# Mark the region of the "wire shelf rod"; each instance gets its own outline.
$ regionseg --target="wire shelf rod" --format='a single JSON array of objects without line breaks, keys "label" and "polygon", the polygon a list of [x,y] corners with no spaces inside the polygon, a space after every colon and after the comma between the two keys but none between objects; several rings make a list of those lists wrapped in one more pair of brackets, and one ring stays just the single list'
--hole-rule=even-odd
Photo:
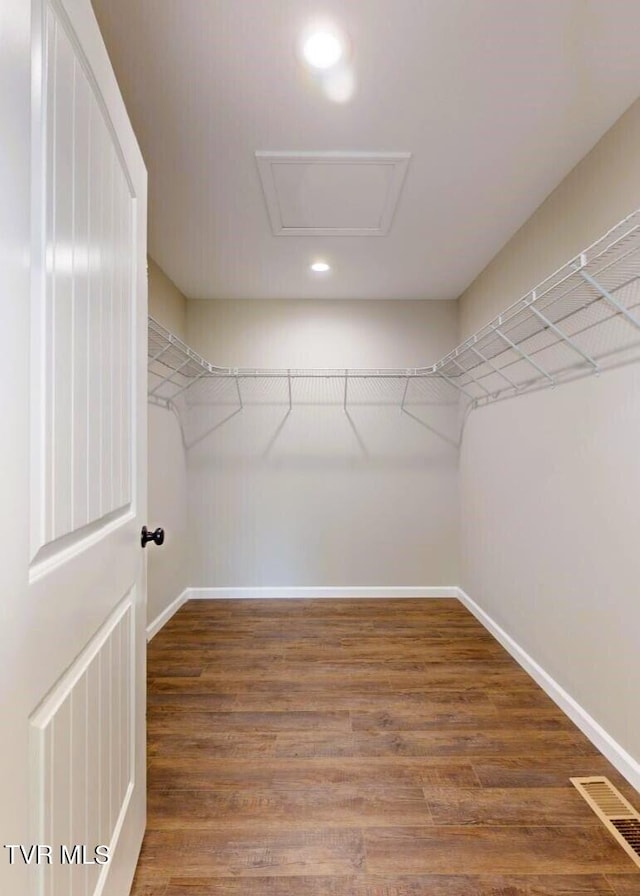
[{"label": "wire shelf rod", "polygon": [[503,372],[504,371],[494,365],[491,360],[487,359],[475,346],[469,346],[470,350],[478,357],[480,358],[481,362],[485,364],[496,374],[508,383],[510,387],[514,388],[517,392],[521,388]]},{"label": "wire shelf rod", "polygon": [[154,396],[165,384],[173,382],[173,378],[181,372],[183,368],[187,366],[191,361],[193,359],[187,358],[167,376],[163,377],[160,381],[149,394]]},{"label": "wire shelf rod", "polygon": [[400,409],[404,412],[405,405],[410,379],[408,376],[406,379],[405,386],[403,392],[401,404]]},{"label": "wire shelf rod", "polygon": [[441,371],[437,374],[446,381],[452,386],[466,396],[473,402],[476,398],[470,393],[462,386],[457,383]]},{"label": "wire shelf rod", "polygon": [[149,357],[149,364],[157,361],[172,347],[172,343],[170,341],[165,345],[154,355]]},{"label": "wire shelf rod", "polygon": [[[177,402],[184,413],[201,404],[225,402],[222,389],[210,389],[204,384],[234,380],[241,410],[245,400],[254,401],[256,395],[273,396],[269,381],[284,381],[283,396],[293,408],[293,380],[344,382],[343,407],[358,399],[357,382],[388,380],[397,384],[397,400],[404,411],[412,381],[445,383],[477,406],[506,393],[520,393],[545,382],[554,385],[570,376],[583,376],[609,365],[615,353],[632,345],[617,319],[632,325],[636,334],[640,329],[639,301],[640,259],[640,210],[627,218],[544,280],[434,364],[420,367],[324,368],[247,368],[214,366],[154,320],[149,320],[149,354],[150,400],[159,404]],[[241,380],[246,380],[249,399],[241,389]],[[609,328],[599,336],[596,328]],[[562,354],[561,347],[568,349],[571,355]]]},{"label": "wire shelf rod", "polygon": [[181,395],[188,389],[203,378],[207,376],[207,371],[203,370],[197,375],[171,395],[171,400],[173,401]]},{"label": "wire shelf rod", "polygon": [[628,320],[635,328],[640,329],[640,321],[626,308],[617,301],[610,292],[603,287],[597,280],[584,271],[580,270],[580,276],[587,282],[600,292],[603,298]]},{"label": "wire shelf rod", "polygon": [[458,369],[462,371],[462,374],[467,376],[487,395],[491,394],[489,390],[475,377],[471,373],[468,369],[466,369],[458,362],[456,358],[452,358],[452,362]]},{"label": "wire shelf rod", "polygon": [[[509,306],[490,322],[437,362],[435,368],[439,367],[451,361],[452,357],[471,344],[482,340],[487,337],[495,326],[502,327],[531,305],[531,297],[534,292],[536,296],[535,302],[539,303],[551,293],[569,281],[570,288],[556,298],[553,303],[560,303],[578,289],[580,284],[576,276],[581,271],[584,280],[585,267],[606,257],[608,253],[633,237],[636,243],[620,255],[607,261],[593,273],[596,277],[613,268],[620,267],[633,255],[640,251],[640,224],[628,225],[633,219],[640,220],[640,211],[636,211],[610,230],[601,238],[546,278],[533,290],[529,290],[525,295]],[[636,264],[633,276],[629,280],[618,285],[611,293],[640,277],[640,264]],[[615,240],[609,238],[624,227],[627,227]],[[591,285],[601,291],[601,284],[597,281]]]},{"label": "wire shelf rod", "polygon": [[[609,308],[607,315],[599,320],[592,322],[577,330],[571,335],[575,336],[586,336],[604,325],[609,324],[618,316],[618,312]],[[522,355],[519,355],[504,362],[501,368],[495,368],[495,372],[503,376],[511,367],[515,367],[523,361]],[[527,388],[535,382],[535,380],[513,384],[521,391]],[[511,347],[505,343],[501,343],[505,346],[500,353],[493,356],[494,360],[509,352]],[[532,357],[547,350],[550,346],[543,346],[530,353]],[[602,300],[596,297],[589,305],[584,307],[590,308],[592,304],[596,304]],[[469,346],[469,351],[477,352],[476,346]],[[589,367],[590,372],[593,369]]]},{"label": "wire shelf rod", "polygon": [[[478,354],[476,346],[483,341],[476,333],[458,347],[461,354],[464,350],[473,351]],[[583,333],[592,327],[597,326],[601,323],[606,323],[618,313],[617,309],[610,315],[600,321],[573,333],[574,337]],[[594,295],[589,301],[584,303],[581,307],[582,312],[596,305],[602,301],[603,295]],[[575,315],[576,311],[568,311],[556,320],[556,326],[571,319]],[[630,278],[616,288],[615,293],[626,287],[638,279],[638,275]],[[505,363],[503,368],[495,368],[497,373],[502,373],[502,370],[507,368],[513,364],[518,362],[516,360]],[[505,347],[493,356],[494,360],[509,351],[509,347]],[[618,308],[619,303],[615,300],[613,308]],[[441,362],[447,363],[447,356]]]},{"label": "wire shelf rod", "polygon": [[535,299],[535,294],[533,299],[529,306],[531,311],[542,321],[545,326],[550,328],[561,340],[570,346],[570,348],[580,356],[597,371],[600,370],[599,366],[593,358],[583,350],[565,333],[555,324],[551,321],[534,305]]},{"label": "wire shelf rod", "polygon": [[512,341],[501,331],[499,327],[496,326],[491,328],[515,351],[532,366],[553,385],[555,385],[555,379],[543,368],[528,354],[520,347]]}]

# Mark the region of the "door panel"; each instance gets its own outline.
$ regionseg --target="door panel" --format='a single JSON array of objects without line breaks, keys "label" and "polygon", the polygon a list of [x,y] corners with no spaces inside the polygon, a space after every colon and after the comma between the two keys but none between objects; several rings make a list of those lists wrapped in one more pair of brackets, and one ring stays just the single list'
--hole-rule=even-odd
[{"label": "door panel", "polygon": [[[135,701],[133,656],[135,595],[128,595],[102,627],[32,718],[32,781],[37,817],[38,841],[47,844],[87,844],[92,859],[94,845],[113,843],[124,823],[134,789],[133,763],[135,750],[131,717]],[[82,896],[93,893],[109,872],[108,865],[87,865],[88,873],[79,874],[74,865],[40,866],[41,892],[64,896]]]},{"label": "door panel", "polygon": [[42,118],[43,171],[42,198],[46,221],[42,248],[43,287],[34,295],[34,327],[44,343],[34,354],[33,398],[34,420],[32,439],[34,493],[39,496],[32,517],[32,543],[35,563],[43,557],[51,558],[55,543],[74,534],[79,539],[85,527],[131,507],[132,442],[131,438],[132,382],[130,351],[132,332],[133,261],[136,248],[132,239],[134,208],[132,188],[116,137],[81,50],[61,9],[46,4],[42,49],[45,105]]},{"label": "door panel", "polygon": [[[10,437],[0,439],[0,533],[4,553],[0,567],[0,652],[4,673],[0,678],[0,892],[22,896],[124,896],[129,892],[145,824],[145,661],[146,569],[139,539],[146,509],[146,172],[89,1],[81,0],[7,0],[0,7],[0,109],[11,159],[0,167],[0,194],[12,203],[8,211],[0,207],[1,316],[8,347],[0,356],[0,393],[3,423]],[[52,862],[10,863],[3,844],[51,845]],[[111,848],[109,864],[87,864],[101,845]],[[11,85],[16,98],[4,93],[4,84]],[[61,861],[62,845],[72,859]]]}]

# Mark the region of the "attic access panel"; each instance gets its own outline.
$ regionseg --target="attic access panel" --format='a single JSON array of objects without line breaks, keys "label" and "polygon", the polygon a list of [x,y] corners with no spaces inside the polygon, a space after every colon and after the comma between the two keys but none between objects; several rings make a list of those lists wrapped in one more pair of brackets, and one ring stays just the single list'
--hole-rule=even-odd
[{"label": "attic access panel", "polygon": [[259,152],[255,154],[273,234],[279,236],[384,236],[389,232],[400,196],[411,154],[404,152],[385,153],[367,152]]}]

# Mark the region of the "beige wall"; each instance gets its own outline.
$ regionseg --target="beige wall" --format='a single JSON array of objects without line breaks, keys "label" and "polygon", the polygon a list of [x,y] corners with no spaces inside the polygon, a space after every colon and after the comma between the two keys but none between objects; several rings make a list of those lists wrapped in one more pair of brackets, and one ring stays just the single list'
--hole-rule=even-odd
[{"label": "beige wall", "polygon": [[[414,417],[399,412],[403,381],[386,388],[379,380],[351,386],[348,416],[342,408],[344,381],[295,382],[291,415],[282,383],[265,393],[264,384],[243,383],[245,407],[189,451],[189,512],[192,535],[191,573],[193,586],[342,586],[449,585],[458,581],[458,555],[456,407],[450,394],[416,388],[407,405]],[[248,366],[403,366],[429,363],[457,342],[457,309],[454,302],[422,302],[190,301],[188,311],[188,343],[214,364]],[[220,421],[235,409],[233,394],[228,405],[220,410]]]},{"label": "beige wall", "polygon": [[149,313],[156,321],[182,339],[186,339],[187,319],[187,301],[185,297],[153,259],[149,255],[148,260]]},{"label": "beige wall", "polygon": [[[639,633],[640,531],[640,372],[636,365],[474,411],[469,418],[463,438],[460,470],[462,581],[463,588],[638,761],[640,757],[637,686],[640,675]],[[462,336],[469,334],[640,205],[640,100],[628,111],[546,201],[460,299]]]},{"label": "beige wall", "polygon": [[[189,584],[187,549],[187,482],[186,459],[179,426],[174,413],[150,404],[148,412],[148,524],[153,528],[160,525],[166,529],[166,542],[160,549],[152,545],[147,549],[148,561],[148,623],[153,622]],[[149,257],[149,314],[160,323],[182,338],[186,337],[186,299],[153,260]]]}]

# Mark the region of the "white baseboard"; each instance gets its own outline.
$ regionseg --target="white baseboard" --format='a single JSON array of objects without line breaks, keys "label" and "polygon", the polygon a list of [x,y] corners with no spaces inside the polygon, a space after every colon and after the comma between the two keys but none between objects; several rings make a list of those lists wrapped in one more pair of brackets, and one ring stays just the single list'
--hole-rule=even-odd
[{"label": "white baseboard", "polygon": [[150,641],[189,598],[191,589],[187,588],[161,613],[148,625],[146,631],[147,637],[147,641]]},{"label": "white baseboard", "polygon": [[272,599],[327,598],[331,599],[380,598],[392,599],[399,598],[458,598],[458,589],[454,586],[435,587],[431,586],[413,586],[383,587],[348,586],[342,587],[242,587],[190,588],[188,599]]},{"label": "white baseboard", "polygon": [[546,693],[636,790],[640,790],[640,763],[636,760],[604,730],[600,724],[500,626],[471,598],[459,587],[457,590],[459,599]]}]

